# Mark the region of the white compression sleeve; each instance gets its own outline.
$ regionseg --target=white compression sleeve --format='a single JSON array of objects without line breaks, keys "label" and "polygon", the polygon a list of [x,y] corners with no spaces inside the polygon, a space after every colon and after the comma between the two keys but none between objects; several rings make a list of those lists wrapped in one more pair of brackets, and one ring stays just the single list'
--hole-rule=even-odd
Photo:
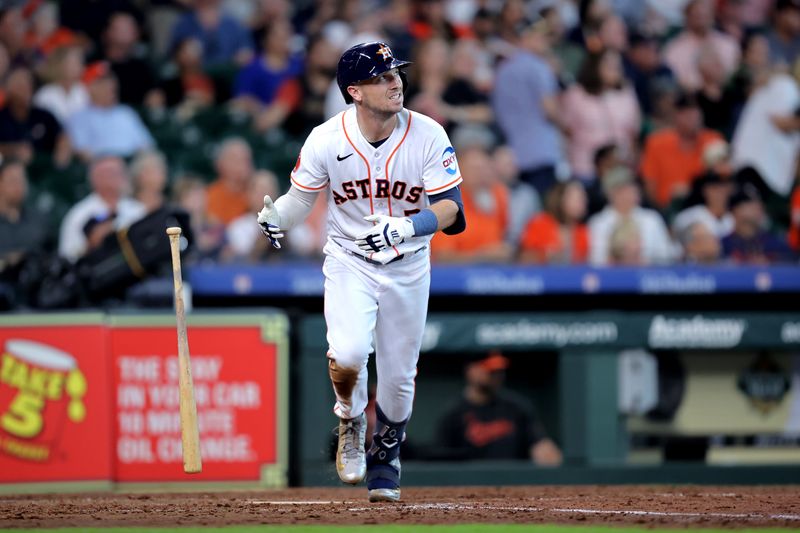
[{"label": "white compression sleeve", "polygon": [[319,193],[317,192],[307,192],[291,186],[288,192],[276,200],[274,204],[280,216],[281,223],[280,226],[284,231],[292,228],[301,222],[308,216]]}]

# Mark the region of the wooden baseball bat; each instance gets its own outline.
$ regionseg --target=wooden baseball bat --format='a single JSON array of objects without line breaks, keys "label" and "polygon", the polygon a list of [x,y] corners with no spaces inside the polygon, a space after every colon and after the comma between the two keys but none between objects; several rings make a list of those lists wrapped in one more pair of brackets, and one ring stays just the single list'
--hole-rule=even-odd
[{"label": "wooden baseball bat", "polygon": [[175,305],[177,324],[179,375],[180,413],[180,421],[182,442],[183,468],[186,473],[198,473],[202,471],[197,413],[191,369],[185,315],[180,256],[180,245],[181,227],[170,227],[165,231],[169,237],[171,250],[174,282]]}]

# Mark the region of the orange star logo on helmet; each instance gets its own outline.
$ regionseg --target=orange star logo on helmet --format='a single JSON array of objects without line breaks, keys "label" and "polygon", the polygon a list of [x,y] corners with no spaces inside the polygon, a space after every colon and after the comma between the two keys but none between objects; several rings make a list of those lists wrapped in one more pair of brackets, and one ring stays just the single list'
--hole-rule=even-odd
[{"label": "orange star logo on helmet", "polygon": [[377,53],[381,55],[384,60],[386,60],[392,58],[392,53],[390,49],[386,45],[382,45],[377,51]]}]

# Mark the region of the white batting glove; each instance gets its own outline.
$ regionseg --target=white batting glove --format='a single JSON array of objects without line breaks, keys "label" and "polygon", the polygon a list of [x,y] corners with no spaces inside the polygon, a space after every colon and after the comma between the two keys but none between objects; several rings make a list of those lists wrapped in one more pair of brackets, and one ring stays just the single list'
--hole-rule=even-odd
[{"label": "white batting glove", "polygon": [[277,240],[284,236],[283,231],[280,227],[280,216],[270,196],[265,194],[264,201],[264,208],[258,214],[257,221],[260,226],[262,231],[269,240],[274,248],[280,249],[282,244]]},{"label": "white batting glove", "polygon": [[413,237],[414,233],[414,229],[412,221],[407,217],[392,217],[384,215],[373,214],[363,218],[374,223],[373,227],[359,234],[354,243],[362,250],[369,253],[375,253],[401,243],[407,238]]}]

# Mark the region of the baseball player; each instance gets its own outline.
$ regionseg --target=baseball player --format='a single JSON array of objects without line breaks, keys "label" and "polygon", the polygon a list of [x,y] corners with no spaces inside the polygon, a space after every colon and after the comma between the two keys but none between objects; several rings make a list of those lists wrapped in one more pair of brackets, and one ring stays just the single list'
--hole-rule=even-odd
[{"label": "baseball player", "polygon": [[[466,224],[459,187],[461,179],[454,150],[443,128],[429,117],[404,109],[405,76],[402,70],[411,63],[396,59],[386,42],[371,42],[357,45],[344,52],[337,66],[337,82],[346,102],[355,104],[314,129],[305,142],[291,175],[291,189],[274,202],[267,195],[257,220],[276,249],[283,232],[305,219],[318,193],[325,189],[329,208],[323,272],[325,276],[324,310],[327,326],[329,372],[336,398],[334,413],[340,418],[336,466],[341,481],[355,485],[366,477],[370,501],[397,501],[400,497],[400,449],[412,408],[416,367],[426,318],[430,275],[430,241],[436,230],[451,234],[462,232]],[[367,386],[367,360],[374,348],[376,356],[377,382],[377,421],[372,447],[365,453]]]}]

